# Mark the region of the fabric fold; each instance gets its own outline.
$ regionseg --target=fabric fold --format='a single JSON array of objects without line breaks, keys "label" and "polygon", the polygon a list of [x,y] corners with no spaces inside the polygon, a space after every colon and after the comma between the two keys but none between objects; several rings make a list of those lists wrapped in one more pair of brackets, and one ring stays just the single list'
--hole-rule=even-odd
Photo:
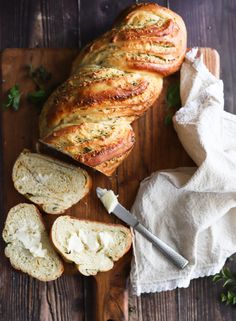
[{"label": "fabric fold", "polygon": [[198,50],[194,49],[187,54],[181,69],[181,81],[180,86],[182,103],[183,107],[176,113],[173,119],[174,127],[183,146],[198,167],[192,168],[180,168],[153,173],[141,183],[136,199],[132,208],[132,212],[143,224],[164,241],[178,251],[189,260],[189,265],[183,270],[179,270],[170,263],[163,255],[138,233],[134,231],[134,257],[131,269],[131,285],[134,293],[138,295],[144,292],[155,292],[169,290],[179,287],[188,287],[191,279],[211,275],[219,271],[227,258],[236,251],[236,128],[236,116],[224,111],[223,83],[211,74],[202,61],[202,57],[198,57]]}]

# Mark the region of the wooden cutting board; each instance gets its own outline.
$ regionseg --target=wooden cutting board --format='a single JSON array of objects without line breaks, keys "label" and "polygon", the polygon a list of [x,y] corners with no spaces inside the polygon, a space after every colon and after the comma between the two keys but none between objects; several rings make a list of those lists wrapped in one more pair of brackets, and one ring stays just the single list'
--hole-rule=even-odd
[{"label": "wooden cutting board", "polygon": [[[92,170],[88,169],[93,181],[92,191],[84,199],[64,213],[81,218],[87,218],[103,222],[120,223],[114,216],[107,214],[95,193],[95,188],[99,186],[111,189],[118,194],[120,202],[129,209],[132,205],[141,180],[157,170],[182,166],[192,166],[193,162],[184,151],[171,124],[165,124],[165,117],[175,110],[167,109],[166,97],[167,89],[171,83],[178,83],[179,75],[178,73],[165,79],[162,94],[152,108],[141,118],[134,122],[133,126],[136,136],[136,144],[130,155],[118,169],[114,175],[110,178]],[[49,85],[53,87],[64,81],[69,74],[71,63],[79,50],[73,49],[6,49],[1,56],[2,97],[4,101],[10,88],[18,83],[23,94],[20,108],[17,112],[11,111],[1,112],[2,139],[1,144],[2,151],[3,193],[3,214],[5,218],[10,208],[20,202],[29,202],[15,190],[11,178],[11,173],[14,162],[21,151],[25,148],[35,151],[38,137],[38,123],[39,109],[26,101],[26,94],[34,89],[34,85],[27,75],[26,65],[31,64],[35,67],[43,65],[53,74]],[[96,321],[119,321],[128,320],[128,302],[127,279],[130,269],[131,251],[116,263],[114,269],[108,272],[98,274],[95,278],[95,303],[94,307]],[[219,55],[215,50],[207,48],[201,48],[205,62],[212,73],[219,77]],[[43,150],[49,154],[75,164],[73,160],[58,153],[53,152],[48,149]],[[56,216],[43,214],[47,226],[49,229]],[[66,264],[66,273],[76,273],[72,264]],[[5,261],[6,267],[6,273],[10,273],[11,269],[9,262]]]}]

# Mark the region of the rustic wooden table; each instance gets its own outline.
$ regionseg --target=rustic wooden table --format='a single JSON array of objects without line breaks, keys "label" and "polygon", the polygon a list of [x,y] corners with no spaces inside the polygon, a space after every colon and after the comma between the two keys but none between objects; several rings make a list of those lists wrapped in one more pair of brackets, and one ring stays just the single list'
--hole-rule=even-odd
[{"label": "rustic wooden table", "polygon": [[[17,0],[6,1],[0,0],[0,50],[9,47],[80,47],[104,31],[110,28],[115,17],[125,7],[136,2],[132,0]],[[2,282],[6,276],[0,259],[0,320],[19,321],[73,321],[85,320],[91,321],[91,308],[92,304],[91,289],[91,279],[75,276],[62,277],[58,281],[46,284],[36,281],[31,278],[21,278],[12,271],[11,276],[14,281],[14,289],[5,287],[6,282]],[[225,110],[236,113],[236,91],[234,87],[236,80],[236,62],[235,58],[236,42],[236,0],[230,0],[197,0],[164,0],[157,2],[176,11],[185,19],[188,31],[188,46],[212,47],[217,49],[221,57],[221,73],[225,86]],[[193,281],[188,289],[181,289],[160,294],[144,295],[139,298],[130,296],[130,306],[129,321],[135,321],[227,321],[236,320],[236,312],[234,308],[224,306],[219,301],[220,286],[213,285],[210,277]],[[233,260],[230,264],[236,269],[236,264]],[[3,225],[1,219],[1,231]],[[1,256],[4,249],[1,248]]]}]

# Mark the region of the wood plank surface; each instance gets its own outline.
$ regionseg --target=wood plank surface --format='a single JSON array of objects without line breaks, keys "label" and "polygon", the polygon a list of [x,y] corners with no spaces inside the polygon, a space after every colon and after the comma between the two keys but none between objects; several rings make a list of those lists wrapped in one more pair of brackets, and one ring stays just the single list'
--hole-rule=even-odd
[{"label": "wood plank surface", "polygon": [[[168,111],[166,105],[166,92],[170,84],[178,81],[178,74],[164,79],[164,88],[158,100],[140,120],[135,121],[134,126],[137,141],[131,155],[118,169],[115,175],[109,178],[90,169],[89,171],[93,181],[93,188],[88,196],[65,213],[73,216],[105,222],[118,222],[113,216],[109,216],[96,197],[95,191],[96,185],[112,189],[117,193],[122,204],[129,208],[134,201],[140,181],[158,169],[171,168],[178,166],[193,165],[191,161],[183,149],[172,127],[166,126],[164,120]],[[38,121],[39,111],[36,107],[29,104],[26,98],[26,94],[33,89],[33,83],[27,76],[26,66],[30,64],[37,66],[43,65],[52,73],[53,77],[49,86],[53,87],[65,80],[69,73],[71,63],[77,53],[77,49],[7,49],[1,54],[2,88],[3,101],[6,97],[8,90],[17,83],[20,87],[22,92],[22,100],[20,108],[17,112],[11,111],[2,112],[1,120],[4,152],[3,161],[3,190],[4,202],[2,219],[4,220],[9,209],[20,202],[25,202],[24,198],[14,189],[11,177],[12,168],[15,160],[24,147],[35,152],[38,138]],[[128,320],[128,293],[126,287],[126,283],[129,272],[131,255],[129,254],[115,264],[114,269],[106,273],[101,273],[96,276],[94,287],[95,292],[94,305],[91,301],[91,310],[95,313],[89,317],[101,321],[113,320],[117,321]],[[203,49],[202,52],[206,61],[211,69],[215,74],[219,74],[218,55],[216,51],[209,49]],[[40,309],[40,320],[48,318],[50,314],[48,307],[52,309],[50,298]],[[58,309],[56,304],[58,300],[57,296],[51,298],[56,310],[53,315],[60,317],[69,311]],[[49,229],[56,216],[44,214],[44,218]],[[10,271],[9,263],[2,266],[8,276]],[[56,152],[57,157],[71,162],[73,161]],[[27,289],[21,285],[20,289],[24,297]],[[66,268],[66,272],[71,272],[72,265],[68,264]],[[174,298],[176,294],[172,291],[167,298]],[[57,286],[57,281],[52,283],[52,288]],[[166,295],[162,295],[165,307]],[[52,151],[44,148],[44,152],[50,153]],[[29,276],[23,275],[24,280],[28,280]],[[63,292],[58,291],[58,295],[63,296]],[[167,149],[169,142],[173,142]],[[5,301],[6,297],[1,298]]]},{"label": "wood plank surface", "polygon": [[[23,92],[22,101],[22,108],[17,112],[5,112],[1,113],[1,131],[4,139],[1,142],[3,154],[3,159],[1,164],[2,178],[1,183],[3,190],[2,196],[1,219],[1,232],[9,208],[19,203],[27,201],[20,194],[16,193],[11,180],[11,171],[17,154],[24,148],[34,149],[38,134],[38,121],[39,111],[36,106],[31,106],[26,102],[25,93],[34,89],[32,81],[27,78],[26,64],[31,63],[36,66],[43,64],[50,70],[50,61],[54,61],[53,78],[53,84],[58,84],[66,78],[70,69],[71,62],[78,50],[61,49],[60,51],[51,49],[46,55],[45,50],[41,49],[23,50],[5,50],[2,56],[1,62],[7,67],[2,69],[2,91],[5,92],[16,83],[20,85]],[[1,244],[0,282],[1,286],[0,297],[1,307],[0,320],[45,320],[49,321],[80,320],[84,319],[84,310],[83,280],[80,275],[71,275],[67,277],[64,276],[56,282],[43,283],[39,282],[11,269],[8,261],[4,256],[3,250],[5,245],[1,239],[0,246]]]},{"label": "wood plank surface", "polygon": [[[83,0],[13,0],[0,2],[0,48],[13,47],[79,47],[107,28],[118,13],[117,10],[135,1]],[[57,320],[91,320],[90,314],[84,315],[84,309],[91,311],[92,299],[90,295],[93,284],[90,280],[73,276],[60,279],[57,288],[53,283],[49,285],[38,285],[36,281],[26,279],[20,275],[16,277],[14,271],[8,277],[1,266],[7,262],[0,262],[1,275],[0,280],[0,320],[5,319],[7,315],[10,321],[41,320],[55,320],[56,310],[58,314]],[[232,112],[236,113],[236,92],[233,87],[236,82],[236,62],[234,58],[236,47],[235,35],[236,27],[236,4],[234,0],[207,0],[192,1],[184,0],[158,1],[158,3],[171,7],[184,17],[188,30],[188,46],[200,45],[216,48],[221,54],[221,75],[224,81],[225,89],[225,109]],[[174,320],[186,320],[232,321],[236,319],[236,310],[218,303],[219,286],[213,285],[210,278],[193,281],[188,289],[174,291],[156,295],[144,295],[140,298],[131,298],[130,305],[130,320],[149,320],[153,321]],[[58,295],[58,289],[64,291],[65,295],[63,299]],[[17,290],[20,285],[26,291],[20,295]],[[71,300],[70,293],[77,294],[76,299]],[[3,213],[3,197],[1,193],[1,212]],[[50,311],[49,316],[45,319],[46,311]],[[236,264],[232,262],[232,267],[236,270]],[[1,182],[3,173],[1,165]],[[1,217],[1,228],[3,222]]]}]

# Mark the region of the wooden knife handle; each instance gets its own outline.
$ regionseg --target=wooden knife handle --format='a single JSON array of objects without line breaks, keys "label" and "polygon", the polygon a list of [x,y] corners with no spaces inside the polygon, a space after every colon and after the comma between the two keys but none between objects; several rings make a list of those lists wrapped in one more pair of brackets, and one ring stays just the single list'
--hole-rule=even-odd
[{"label": "wooden knife handle", "polygon": [[113,269],[107,272],[100,273],[95,276],[95,311],[96,321],[128,321],[128,292],[127,283],[130,270],[131,254],[130,250],[127,254],[116,263]]}]

